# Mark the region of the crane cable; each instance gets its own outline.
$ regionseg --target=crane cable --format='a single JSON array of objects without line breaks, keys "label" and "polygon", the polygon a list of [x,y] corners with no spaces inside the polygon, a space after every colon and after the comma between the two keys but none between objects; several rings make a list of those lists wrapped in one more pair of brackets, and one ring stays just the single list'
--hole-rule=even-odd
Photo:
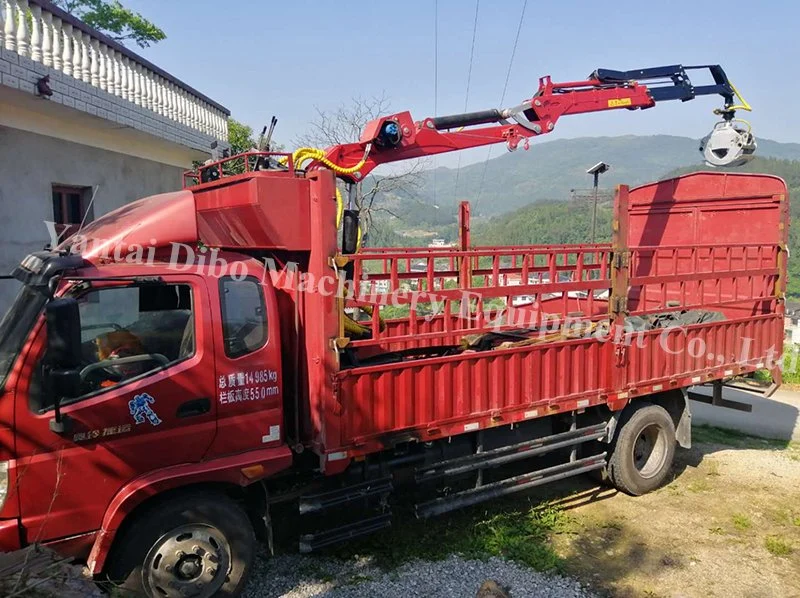
[{"label": "crane cable", "polygon": [[[475,45],[478,21],[480,0],[476,0],[472,37],[469,62],[464,108],[464,112],[466,112],[468,105],[469,97]],[[459,152],[454,189],[454,200],[458,201],[458,186],[461,163],[462,154]]]},{"label": "crane cable", "polygon": [[[528,0],[524,0],[510,59],[507,71],[504,85],[499,105],[503,106],[514,62],[526,10],[528,2]],[[475,208],[477,213],[477,207],[481,197],[490,158],[493,150],[492,145],[488,149],[487,156],[484,162],[484,167],[475,202]]]}]

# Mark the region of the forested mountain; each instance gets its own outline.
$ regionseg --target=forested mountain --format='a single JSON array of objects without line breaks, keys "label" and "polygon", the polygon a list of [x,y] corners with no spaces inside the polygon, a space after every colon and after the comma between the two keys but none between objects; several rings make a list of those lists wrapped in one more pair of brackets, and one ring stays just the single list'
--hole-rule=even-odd
[{"label": "forested mountain", "polygon": [[[413,191],[413,197],[403,193],[379,198],[381,202],[400,218],[398,225],[441,224],[451,221],[458,201],[469,200],[473,205],[473,215],[496,216],[541,200],[561,200],[569,198],[571,189],[590,187],[591,179],[585,170],[601,160],[611,164],[612,169],[600,179],[604,187],[611,188],[620,183],[636,185],[661,178],[667,173],[683,167],[700,168],[702,162],[697,140],[686,137],[656,135],[650,136],[590,137],[549,141],[532,141],[528,152],[521,149],[510,154],[500,148],[493,150],[497,157],[488,161],[462,167],[459,171],[452,168],[441,168],[423,173],[420,187]],[[800,161],[800,144],[758,139],[758,156]]]},{"label": "forested mountain", "polygon": [[[591,180],[584,170],[602,159],[613,167],[601,180],[602,187],[609,189],[619,183],[633,185],[709,168],[702,164],[697,141],[683,136],[642,136],[582,138],[531,143],[530,150],[504,154],[487,162],[462,167],[458,173],[458,192],[455,187],[456,169],[443,168],[423,173],[422,183],[412,197],[399,195],[380,198],[379,202],[390,207],[393,218],[379,217],[369,239],[369,245],[424,245],[434,236],[454,240],[457,201],[467,199],[473,204],[473,241],[480,244],[587,243],[591,236],[591,202],[570,200],[570,189],[590,187]],[[734,171],[766,173],[782,177],[789,185],[793,220],[799,224],[790,228],[789,294],[800,298],[800,144],[758,139],[758,158]],[[609,239],[610,205],[601,204],[598,213],[597,240]],[[436,182],[435,202],[433,192],[434,175]]]}]

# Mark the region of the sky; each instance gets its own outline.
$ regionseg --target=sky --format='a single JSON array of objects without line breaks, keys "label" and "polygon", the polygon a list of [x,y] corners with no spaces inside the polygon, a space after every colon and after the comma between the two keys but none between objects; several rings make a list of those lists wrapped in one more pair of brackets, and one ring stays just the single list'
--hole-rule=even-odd
[{"label": "sky", "polygon": [[[166,32],[167,39],[138,53],[230,109],[233,117],[259,130],[275,114],[279,120],[275,138],[289,148],[306,131],[316,109],[331,110],[356,97],[387,96],[393,111],[410,110],[415,120],[437,115],[477,110],[499,106],[524,0],[480,0],[468,98],[467,87],[476,0],[329,1],[293,0],[289,2],[196,0],[123,0],[125,5],[143,14]],[[673,64],[720,64],[755,110],[749,117],[757,137],[800,143],[800,121],[791,120],[800,90],[799,2],[774,0],[713,2],[704,0],[625,3],[567,0],[552,2],[528,1],[504,104],[509,107],[533,96],[540,76],[550,74],[556,82],[583,79],[596,68],[624,70]],[[721,103],[719,96],[709,96],[687,103],[665,102],[648,111],[620,111],[565,117],[544,140],[585,136],[671,134],[700,138],[710,130],[716,120],[711,111]],[[485,149],[462,156],[463,164],[485,159]],[[455,156],[439,157],[438,165],[455,165]],[[436,30],[438,34],[438,78],[434,74]]]}]

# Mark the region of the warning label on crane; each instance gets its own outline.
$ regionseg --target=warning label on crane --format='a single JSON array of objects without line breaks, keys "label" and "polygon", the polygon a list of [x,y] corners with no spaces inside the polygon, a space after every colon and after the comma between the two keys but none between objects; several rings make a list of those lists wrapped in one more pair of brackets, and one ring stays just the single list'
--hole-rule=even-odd
[{"label": "warning label on crane", "polygon": [[621,98],[619,99],[612,99],[608,100],[608,107],[611,108],[628,106],[632,104],[632,98]]}]

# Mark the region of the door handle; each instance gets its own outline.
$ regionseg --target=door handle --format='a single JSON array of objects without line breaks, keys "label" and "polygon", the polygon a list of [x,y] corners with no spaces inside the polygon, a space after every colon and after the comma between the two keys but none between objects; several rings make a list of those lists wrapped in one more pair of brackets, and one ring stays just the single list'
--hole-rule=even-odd
[{"label": "door handle", "polygon": [[185,418],[198,416],[209,412],[211,408],[211,401],[207,398],[199,398],[184,402],[178,407],[176,415],[177,418]]}]

